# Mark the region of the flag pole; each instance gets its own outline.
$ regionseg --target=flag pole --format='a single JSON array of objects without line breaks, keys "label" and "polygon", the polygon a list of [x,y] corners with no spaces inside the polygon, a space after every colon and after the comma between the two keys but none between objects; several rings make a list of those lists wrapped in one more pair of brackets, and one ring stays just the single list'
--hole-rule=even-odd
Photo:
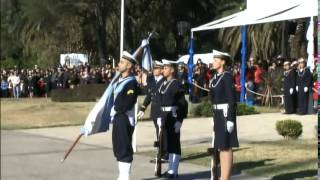
[{"label": "flag pole", "polygon": [[120,35],[120,58],[122,55],[123,50],[124,36],[124,12],[125,14],[124,9],[124,0],[121,0],[121,20]]},{"label": "flag pole", "polygon": [[70,147],[66,152],[63,158],[60,162],[63,163],[67,158],[72,151],[73,149],[76,145],[80,139],[83,135],[84,134],[79,134],[75,141],[73,143]]}]

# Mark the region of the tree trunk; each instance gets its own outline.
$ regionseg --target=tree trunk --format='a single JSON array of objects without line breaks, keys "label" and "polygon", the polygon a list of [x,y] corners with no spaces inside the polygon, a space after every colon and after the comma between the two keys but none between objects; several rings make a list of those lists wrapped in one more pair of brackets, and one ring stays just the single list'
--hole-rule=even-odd
[{"label": "tree trunk", "polygon": [[104,2],[97,2],[95,11],[96,17],[96,30],[98,38],[97,39],[97,43],[99,62],[102,67],[106,62],[108,56],[107,54],[106,29],[106,12],[104,12],[103,3]]}]

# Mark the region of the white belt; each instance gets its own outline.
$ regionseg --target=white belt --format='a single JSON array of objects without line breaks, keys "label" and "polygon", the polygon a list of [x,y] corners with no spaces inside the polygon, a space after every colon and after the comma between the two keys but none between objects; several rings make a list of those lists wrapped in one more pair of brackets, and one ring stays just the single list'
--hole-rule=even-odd
[{"label": "white belt", "polygon": [[216,110],[223,110],[224,116],[227,117],[228,110],[229,106],[230,105],[226,103],[224,104],[213,104],[213,109]]},{"label": "white belt", "polygon": [[176,111],[177,109],[177,107],[175,106],[164,106],[166,107],[161,107],[161,109],[163,112],[167,112]]},{"label": "white belt", "polygon": [[213,109],[222,110],[228,108],[228,104],[226,103],[224,104],[213,104]]}]

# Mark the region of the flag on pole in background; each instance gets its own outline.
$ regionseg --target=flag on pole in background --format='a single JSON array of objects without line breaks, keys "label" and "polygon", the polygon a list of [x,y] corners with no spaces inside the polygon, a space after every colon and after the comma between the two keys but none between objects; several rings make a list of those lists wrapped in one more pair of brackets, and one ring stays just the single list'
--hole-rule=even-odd
[{"label": "flag on pole in background", "polygon": [[194,48],[194,40],[195,39],[191,38],[189,46],[189,53],[188,68],[188,77],[189,89],[189,93],[191,96],[192,86],[193,70],[194,64],[193,64]]}]

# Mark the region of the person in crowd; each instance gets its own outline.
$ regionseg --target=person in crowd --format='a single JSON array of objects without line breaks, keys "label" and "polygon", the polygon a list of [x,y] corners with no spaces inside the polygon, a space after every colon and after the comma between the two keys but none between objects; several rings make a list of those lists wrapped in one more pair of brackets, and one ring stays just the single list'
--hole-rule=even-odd
[{"label": "person in crowd", "polygon": [[188,76],[185,66],[186,65],[182,62],[181,61],[178,65],[178,69],[177,76],[178,81],[182,84],[183,90],[184,88],[185,93],[188,93]]},{"label": "person in crowd", "polygon": [[9,83],[8,83],[6,78],[2,75],[1,76],[1,97],[7,98],[8,96],[9,87],[8,89],[9,86]]},{"label": "person in crowd", "polygon": [[241,86],[240,74],[240,70],[239,66],[235,65],[233,69],[233,73],[235,85],[236,93],[236,98],[237,102],[240,102]]},{"label": "person in crowd", "polygon": [[17,71],[14,71],[14,72],[13,76],[11,76],[10,80],[12,84],[13,92],[13,94],[15,98],[19,98],[20,96],[21,91],[20,86],[20,78]]},{"label": "person in crowd", "polygon": [[291,114],[296,112],[295,97],[296,99],[296,92],[295,88],[296,84],[296,72],[292,69],[290,67],[290,63],[289,61],[285,61],[283,66],[284,68],[284,76],[283,85],[284,101],[285,113],[287,114]]},{"label": "person in crowd", "polygon": [[311,92],[312,84],[312,75],[309,69],[309,68],[306,67],[306,63],[304,58],[300,58],[298,61],[299,64],[297,72],[296,87],[298,104],[297,102],[298,109],[297,112],[300,116],[301,115],[307,114],[308,110],[309,94],[310,90]]}]

